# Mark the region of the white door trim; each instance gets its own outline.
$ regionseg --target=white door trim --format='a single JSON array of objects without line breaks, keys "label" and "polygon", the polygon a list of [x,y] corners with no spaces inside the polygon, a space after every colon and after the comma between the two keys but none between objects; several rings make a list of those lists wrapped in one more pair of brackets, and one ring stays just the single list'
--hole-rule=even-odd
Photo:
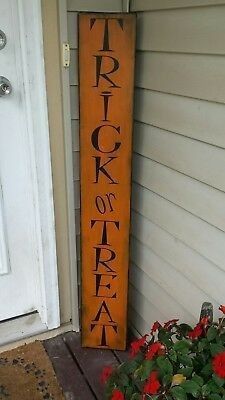
[{"label": "white door trim", "polygon": [[28,155],[31,166],[35,214],[36,232],[36,238],[38,245],[38,261],[37,282],[38,310],[42,322],[48,330],[60,326],[59,305],[58,280],[56,252],[55,227],[53,196],[51,162],[48,117],[43,46],[42,20],[41,9],[41,0],[16,0],[19,13],[20,31],[20,40],[23,60],[22,64],[24,77],[24,91],[26,102],[26,107],[27,135],[29,144]]},{"label": "white door trim", "polygon": [[[77,263],[76,242],[76,222],[75,217],[74,194],[73,169],[72,135],[71,122],[70,92],[69,73],[69,68],[65,68],[61,63],[62,90],[63,110],[64,136],[65,138],[65,148],[66,170],[68,215],[69,237],[70,268],[71,290],[72,322],[74,331],[79,331],[80,328],[79,323],[79,312],[78,289]],[[60,40],[61,50],[63,43],[68,43],[67,14],[67,4],[66,0],[58,0],[59,18]]]}]

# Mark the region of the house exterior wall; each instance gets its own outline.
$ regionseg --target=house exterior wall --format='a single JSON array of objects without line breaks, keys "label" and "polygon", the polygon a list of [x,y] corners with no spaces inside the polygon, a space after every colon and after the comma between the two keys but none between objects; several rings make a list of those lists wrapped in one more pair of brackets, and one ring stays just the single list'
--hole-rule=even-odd
[{"label": "house exterior wall", "polygon": [[202,301],[211,301],[216,308],[225,298],[225,129],[225,98],[224,85],[225,79],[224,36],[225,1],[199,0],[131,0],[131,10],[137,12],[138,18],[137,38],[133,174],[132,226],[130,282],[130,318],[132,326],[142,333],[149,330],[149,325],[156,320],[165,320],[176,317],[191,323],[198,319]]},{"label": "house exterior wall", "polygon": [[[225,136],[224,132],[225,120],[225,94],[223,86],[225,66],[224,34],[225,0],[130,0],[130,8],[138,15],[134,125],[133,184],[130,282],[130,306],[129,317],[130,325],[138,332],[145,333],[153,321],[177,317],[190,323],[198,319],[202,301],[211,301],[216,308],[219,303],[224,301],[225,283],[225,183],[224,175],[225,167]],[[79,221],[80,217],[79,190],[79,128],[77,58],[77,11],[125,11],[125,2],[113,0],[105,1],[67,0],[69,42],[71,47],[70,89],[73,141],[74,169],[74,185],[78,256],[79,260]]]}]

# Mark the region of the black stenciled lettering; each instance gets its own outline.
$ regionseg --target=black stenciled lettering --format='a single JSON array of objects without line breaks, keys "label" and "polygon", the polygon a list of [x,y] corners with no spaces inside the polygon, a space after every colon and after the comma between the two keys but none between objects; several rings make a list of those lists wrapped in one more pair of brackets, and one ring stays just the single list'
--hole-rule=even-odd
[{"label": "black stenciled lettering", "polygon": [[91,220],[91,227],[92,229],[96,222],[102,224],[102,230],[101,239],[101,243],[98,243],[98,245],[104,245],[111,246],[109,242],[108,244],[108,234],[107,229],[109,224],[114,224],[114,225],[119,231],[119,227],[120,223],[119,221],[101,220],[95,219],[97,220]]},{"label": "black stenciled lettering", "polygon": [[95,251],[95,267],[94,271],[96,272],[99,271],[100,267],[101,266],[105,268],[106,270],[105,272],[111,273],[115,273],[115,269],[114,271],[109,264],[110,263],[116,259],[116,255],[115,251],[112,250],[105,247],[94,247]]},{"label": "black stenciled lettering", "polygon": [[94,148],[98,151],[102,153],[106,153],[106,154],[114,152],[118,150],[121,145],[121,142],[115,142],[114,146],[112,149],[108,150],[103,149],[99,144],[99,138],[100,132],[104,133],[104,129],[102,128],[107,128],[106,130],[108,131],[109,127],[111,130],[112,128],[115,133],[120,134],[120,126],[117,127],[113,125],[101,125],[94,129],[94,130],[91,137],[91,141]]},{"label": "black stenciled lettering", "polygon": [[106,330],[108,329],[109,330],[110,328],[113,329],[114,332],[117,333],[117,328],[118,330],[116,323],[113,325],[109,324],[105,324],[93,323],[91,325],[91,333],[96,326],[101,328],[101,340],[99,344],[99,347],[108,347],[107,340]]},{"label": "black stenciled lettering", "polygon": [[104,18],[98,17],[100,18],[91,18],[90,21],[90,30],[92,29],[97,19],[100,19],[105,21],[104,25],[103,42],[102,40],[103,47],[98,51],[112,51],[114,50],[110,49],[109,38],[109,22],[113,20],[116,20],[118,23],[121,29],[123,30],[123,19],[119,18]]},{"label": "black stenciled lettering", "polygon": [[107,280],[113,280],[118,276],[116,275],[112,275],[96,273],[94,274],[96,278],[95,293],[94,297],[114,298],[118,297],[117,296],[115,292],[113,295],[105,295],[107,294],[102,295],[98,292],[102,289],[100,288],[106,288],[109,292],[111,288],[111,284],[110,282],[102,283],[102,279],[103,281],[104,277],[107,277]]},{"label": "black stenciled lettering", "polygon": [[104,112],[104,119],[101,121],[109,121],[108,116],[109,99],[114,95],[110,94],[112,93],[108,91],[103,91],[101,95],[102,98],[103,96]]},{"label": "black stenciled lettering", "polygon": [[[115,58],[110,56],[104,55],[94,55],[93,57],[97,58],[96,59],[96,85],[92,87],[98,87],[99,85],[100,78],[104,79],[109,83],[111,84],[110,88],[120,88],[120,86],[116,85],[110,77],[109,79],[109,76],[118,70],[120,65],[119,66],[119,61]],[[108,71],[102,71],[102,67],[103,63],[102,64],[103,59],[111,59],[113,63],[113,64],[112,68]]]},{"label": "black stenciled lettering", "polygon": [[[114,193],[107,193],[103,196],[99,196],[101,195],[96,196],[95,203],[97,209],[99,213],[103,215],[104,214],[109,211],[109,212],[113,212],[114,211],[111,198],[112,196],[115,200],[116,198],[116,197]],[[106,197],[106,199],[104,198],[105,197]]]},{"label": "black stenciled lettering", "polygon": [[109,320],[107,321],[111,323],[115,323],[115,322],[112,318],[108,307],[105,301],[102,301],[102,302],[96,315],[94,319],[93,318],[93,322],[98,322],[101,318],[103,316],[107,316]]},{"label": "black stenciled lettering", "polygon": [[98,183],[99,181],[99,176],[100,172],[106,177],[110,180],[109,184],[118,184],[118,182],[113,179],[110,175],[108,171],[107,171],[105,167],[115,159],[117,159],[117,157],[109,157],[107,158],[109,159],[102,164],[101,165],[101,161],[102,157],[100,156],[94,156],[92,157],[96,160],[95,161],[96,178],[94,183]]}]

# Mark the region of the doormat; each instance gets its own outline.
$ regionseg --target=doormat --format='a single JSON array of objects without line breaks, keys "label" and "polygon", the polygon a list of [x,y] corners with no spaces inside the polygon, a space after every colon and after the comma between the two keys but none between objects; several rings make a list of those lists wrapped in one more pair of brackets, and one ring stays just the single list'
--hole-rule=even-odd
[{"label": "doormat", "polygon": [[0,400],[63,400],[64,398],[62,391],[58,383],[50,360],[41,342],[35,342],[0,354]]}]

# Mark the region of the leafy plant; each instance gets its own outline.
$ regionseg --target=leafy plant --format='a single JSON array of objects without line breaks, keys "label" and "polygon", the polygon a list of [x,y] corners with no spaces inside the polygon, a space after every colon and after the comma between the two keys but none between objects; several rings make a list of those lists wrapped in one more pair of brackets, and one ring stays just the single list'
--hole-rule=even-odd
[{"label": "leafy plant", "polygon": [[104,368],[101,379],[105,386],[105,399],[110,400],[188,400],[196,399],[225,400],[225,306],[220,306],[220,310],[224,315],[216,322],[211,322],[208,317],[203,317],[194,328],[186,324],[179,324],[177,319],[170,320],[162,325],[157,320],[153,325],[150,333],[131,343],[130,358],[115,369],[108,367]]}]

